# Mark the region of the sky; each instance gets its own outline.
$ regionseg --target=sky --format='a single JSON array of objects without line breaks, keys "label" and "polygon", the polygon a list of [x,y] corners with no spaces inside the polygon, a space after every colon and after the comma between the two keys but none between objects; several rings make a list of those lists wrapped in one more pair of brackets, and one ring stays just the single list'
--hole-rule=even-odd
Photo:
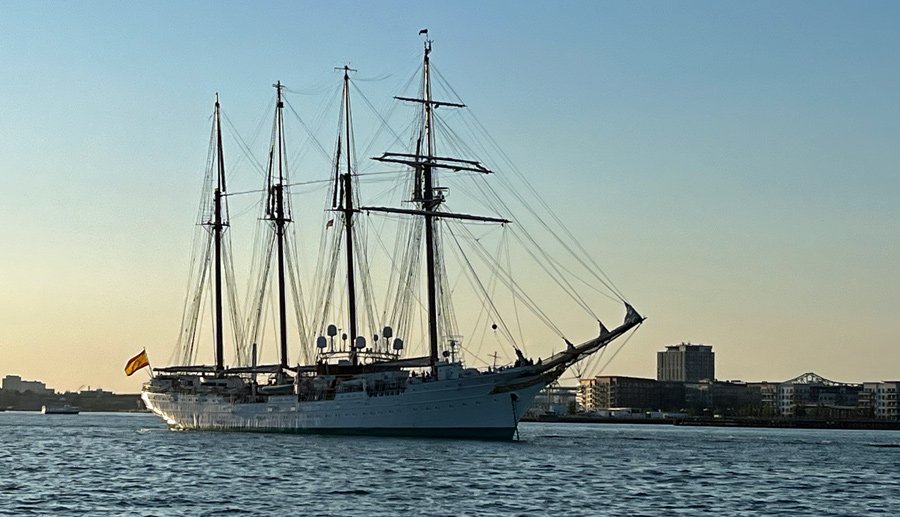
[{"label": "sky", "polygon": [[334,67],[348,63],[387,91],[413,70],[421,58],[420,28],[429,28],[439,69],[515,163],[556,209],[647,321],[605,368],[603,374],[655,377],[655,352],[681,341],[714,345],[718,379],[782,381],[810,371],[841,382],[900,379],[900,32],[900,5],[895,2],[608,2],[604,1],[384,2],[32,2],[2,0],[0,4],[0,308],[0,373],[41,380],[59,390],[99,387],[119,392],[137,392],[147,375],[123,376],[124,361],[145,347],[160,362],[169,357],[178,333],[198,193],[205,163],[213,95],[219,91],[236,126],[250,132],[270,103],[275,79],[303,91],[335,82]]}]

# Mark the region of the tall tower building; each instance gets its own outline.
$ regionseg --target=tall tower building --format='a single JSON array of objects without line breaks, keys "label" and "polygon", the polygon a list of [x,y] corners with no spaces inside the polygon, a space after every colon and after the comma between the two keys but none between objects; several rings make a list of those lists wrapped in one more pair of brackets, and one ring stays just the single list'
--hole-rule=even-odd
[{"label": "tall tower building", "polygon": [[683,344],[666,346],[666,350],[657,353],[657,381],[698,382],[702,380],[715,380],[714,359],[714,353],[711,346],[705,345],[696,345],[688,343]]}]

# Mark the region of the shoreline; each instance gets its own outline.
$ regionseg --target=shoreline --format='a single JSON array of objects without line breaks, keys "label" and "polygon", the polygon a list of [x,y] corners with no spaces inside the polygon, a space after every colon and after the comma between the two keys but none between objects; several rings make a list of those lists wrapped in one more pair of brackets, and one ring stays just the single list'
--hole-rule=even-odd
[{"label": "shoreline", "polygon": [[553,423],[613,424],[665,425],[678,426],[715,427],[782,428],[815,429],[895,430],[900,430],[900,421],[873,420],[835,420],[793,419],[754,417],[732,417],[720,418],[698,417],[664,418],[655,418],[591,417],[574,415],[549,417],[523,418],[522,422]]}]

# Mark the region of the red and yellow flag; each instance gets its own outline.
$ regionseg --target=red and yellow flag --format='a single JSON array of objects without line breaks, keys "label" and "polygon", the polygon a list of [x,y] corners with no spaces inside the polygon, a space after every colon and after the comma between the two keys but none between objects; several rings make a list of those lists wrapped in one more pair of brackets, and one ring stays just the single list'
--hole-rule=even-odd
[{"label": "red and yellow flag", "polygon": [[143,351],[129,360],[126,365],[124,371],[127,376],[131,376],[135,372],[141,369],[150,365],[149,359],[147,355],[145,350],[141,350]]}]

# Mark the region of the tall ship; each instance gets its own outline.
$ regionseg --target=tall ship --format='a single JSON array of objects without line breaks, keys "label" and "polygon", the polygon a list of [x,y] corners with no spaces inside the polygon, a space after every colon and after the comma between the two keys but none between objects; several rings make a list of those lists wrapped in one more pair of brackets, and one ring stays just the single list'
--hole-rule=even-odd
[{"label": "tall ship", "polygon": [[[238,301],[232,255],[221,110],[217,95],[200,223],[203,229],[195,270],[199,283],[188,292],[175,366],[156,368],[141,392],[145,405],[172,429],[440,437],[509,440],[516,435],[518,423],[541,390],[640,325],[645,319],[613,288],[604,273],[573,273],[565,262],[543,256],[544,247],[526,233],[517,233],[526,250],[553,279],[550,284],[571,295],[588,314],[594,315],[586,297],[573,294],[578,286],[601,293],[624,311],[624,322],[610,329],[594,318],[590,339],[571,342],[558,324],[538,308],[540,295],[532,295],[508,273],[513,261],[509,252],[489,250],[471,227],[501,232],[519,224],[507,208],[514,195],[505,189],[484,191],[499,215],[477,215],[448,209],[448,187],[439,180],[465,176],[481,189],[495,173],[480,161],[450,155],[478,148],[459,144],[439,147],[439,135],[448,133],[438,114],[466,107],[460,102],[433,99],[433,82],[443,80],[430,61],[432,42],[426,35],[417,96],[394,98],[415,113],[406,150],[385,152],[368,162],[397,169],[405,196],[398,206],[381,206],[378,200],[362,203],[360,166],[356,162],[351,105],[351,68],[343,66],[337,138],[329,176],[322,237],[317,243],[298,240],[292,230],[294,215],[284,123],[285,86],[276,82],[272,138],[266,154],[261,223],[265,231],[259,240],[260,258],[253,261],[256,276],[243,310]],[[559,351],[535,360],[524,352],[529,339],[518,314],[527,310],[561,337],[551,346]],[[483,348],[466,347],[460,328],[466,320],[496,345],[505,340],[508,364],[485,361]],[[577,264],[590,268],[594,263],[586,249],[569,234],[555,232],[555,248],[570,251]],[[214,364],[197,364],[201,313],[208,308]],[[303,278],[291,260],[304,251],[320,256],[306,296],[302,293]],[[364,220],[381,217],[390,221],[379,226],[396,237],[392,247],[373,237]],[[455,252],[458,268],[451,267],[446,250],[459,241],[469,241],[478,251]],[[529,208],[542,225],[555,221],[547,205]],[[453,303],[464,282],[470,287],[460,303],[468,318],[457,318]],[[474,263],[492,263],[488,280],[473,275]],[[268,335],[277,363],[260,360]],[[509,313],[499,306],[500,289],[514,301]],[[233,365],[226,365],[226,333],[234,346]],[[392,258],[378,264],[374,247]],[[478,356],[484,367],[468,366],[468,358]],[[265,316],[270,315],[273,331],[266,333]],[[383,294],[381,308],[372,300]]]}]

